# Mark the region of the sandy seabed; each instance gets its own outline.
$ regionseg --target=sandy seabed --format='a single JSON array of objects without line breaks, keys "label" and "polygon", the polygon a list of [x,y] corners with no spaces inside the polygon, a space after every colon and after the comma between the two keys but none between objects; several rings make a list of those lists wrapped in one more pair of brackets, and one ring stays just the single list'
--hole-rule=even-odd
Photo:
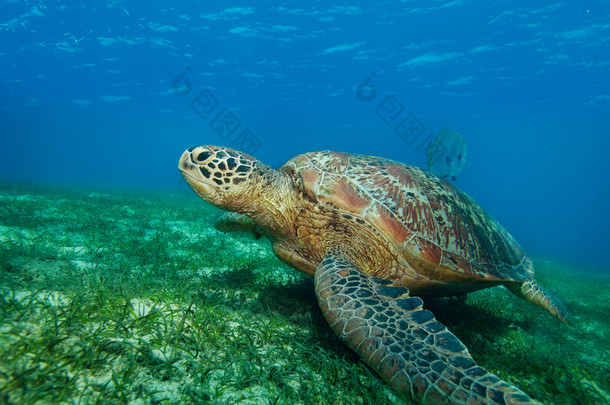
[{"label": "sandy seabed", "polygon": [[[381,379],[333,335],[318,309],[311,279],[277,261],[267,240],[244,234],[220,234],[212,226],[220,211],[185,191],[179,194],[67,188],[0,182],[0,403],[13,404],[58,403],[83,404],[231,403],[372,404],[405,403]],[[500,286],[470,294],[465,302],[449,299],[430,303],[429,308],[465,343],[477,363],[520,388],[534,398],[548,404],[610,404],[610,277],[597,269],[581,270],[549,259],[535,258],[537,279],[564,302],[573,315],[576,327],[564,326],[541,309],[514,297]]]}]

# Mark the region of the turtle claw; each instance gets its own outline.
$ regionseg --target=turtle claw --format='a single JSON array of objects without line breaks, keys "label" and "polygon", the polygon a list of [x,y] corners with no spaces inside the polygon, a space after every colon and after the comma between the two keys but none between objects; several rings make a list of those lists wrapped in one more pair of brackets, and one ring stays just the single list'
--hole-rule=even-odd
[{"label": "turtle claw", "polygon": [[517,388],[476,365],[463,343],[437,320],[431,312],[423,309],[423,301],[419,298],[410,296],[407,288],[389,286],[387,282],[364,274],[347,256],[335,252],[327,255],[317,268],[315,275],[315,286],[317,298],[322,311],[334,332],[391,386],[401,394],[427,404],[530,404],[537,403]]}]

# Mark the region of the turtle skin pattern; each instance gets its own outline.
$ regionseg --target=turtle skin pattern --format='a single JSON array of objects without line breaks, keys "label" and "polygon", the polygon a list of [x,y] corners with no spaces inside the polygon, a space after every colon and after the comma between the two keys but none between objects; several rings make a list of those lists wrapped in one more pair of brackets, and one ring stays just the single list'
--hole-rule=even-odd
[{"label": "turtle skin pattern", "polygon": [[538,404],[523,392],[475,364],[466,347],[445,326],[438,322],[430,311],[423,309],[423,301],[419,298],[410,296],[407,288],[391,286],[389,281],[364,274],[350,260],[335,249],[324,258],[315,274],[315,288],[318,301],[324,316],[337,336],[352,349],[392,387],[403,394],[411,394],[414,400],[428,404]]}]

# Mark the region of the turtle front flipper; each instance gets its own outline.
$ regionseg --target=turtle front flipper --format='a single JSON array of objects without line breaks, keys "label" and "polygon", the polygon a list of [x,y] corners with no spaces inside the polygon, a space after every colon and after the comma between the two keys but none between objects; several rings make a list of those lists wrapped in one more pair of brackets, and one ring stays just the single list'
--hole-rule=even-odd
[{"label": "turtle front flipper", "polygon": [[214,225],[215,229],[222,232],[252,232],[257,239],[263,234],[263,231],[254,219],[243,214],[232,212],[225,213],[217,219]]},{"label": "turtle front flipper", "polygon": [[443,325],[436,321],[432,313],[422,308],[423,303],[420,298],[410,297],[407,288],[391,286],[389,281],[366,275],[345,255],[335,252],[327,254],[315,272],[315,286],[318,302],[326,319],[337,336],[359,355],[364,361],[377,371],[384,380],[397,391],[418,401],[429,404],[468,404],[473,403],[506,404],[530,404],[537,403],[518,389],[475,364],[466,347]]},{"label": "turtle front flipper", "polygon": [[540,306],[545,309],[561,321],[569,325],[573,325],[573,321],[571,316],[567,309],[559,299],[546,291],[539,285],[537,281],[533,279],[529,279],[519,283],[508,283],[505,285],[512,293],[521,298],[532,303]]}]

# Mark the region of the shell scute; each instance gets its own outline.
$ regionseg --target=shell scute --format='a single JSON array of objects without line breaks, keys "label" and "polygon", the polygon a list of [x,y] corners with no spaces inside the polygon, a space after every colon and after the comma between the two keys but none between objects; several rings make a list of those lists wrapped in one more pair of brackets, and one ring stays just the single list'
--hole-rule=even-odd
[{"label": "shell scute", "polygon": [[409,243],[409,248],[413,250],[417,255],[419,257],[426,261],[429,264],[436,266],[440,265],[443,254],[441,247],[437,244],[425,239],[420,237],[416,237],[411,241]]},{"label": "shell scute", "polygon": [[398,218],[394,215],[384,206],[376,206],[369,212],[367,216],[370,221],[380,229],[391,235],[393,239],[397,241],[399,244],[403,244],[412,239],[415,234],[411,231],[400,222]]},{"label": "shell scute", "polygon": [[359,211],[366,207],[370,202],[367,198],[359,193],[346,179],[338,178],[328,179],[327,183],[320,185],[321,189],[325,186],[327,186],[324,192],[328,202],[330,202],[337,207],[350,212]]}]

